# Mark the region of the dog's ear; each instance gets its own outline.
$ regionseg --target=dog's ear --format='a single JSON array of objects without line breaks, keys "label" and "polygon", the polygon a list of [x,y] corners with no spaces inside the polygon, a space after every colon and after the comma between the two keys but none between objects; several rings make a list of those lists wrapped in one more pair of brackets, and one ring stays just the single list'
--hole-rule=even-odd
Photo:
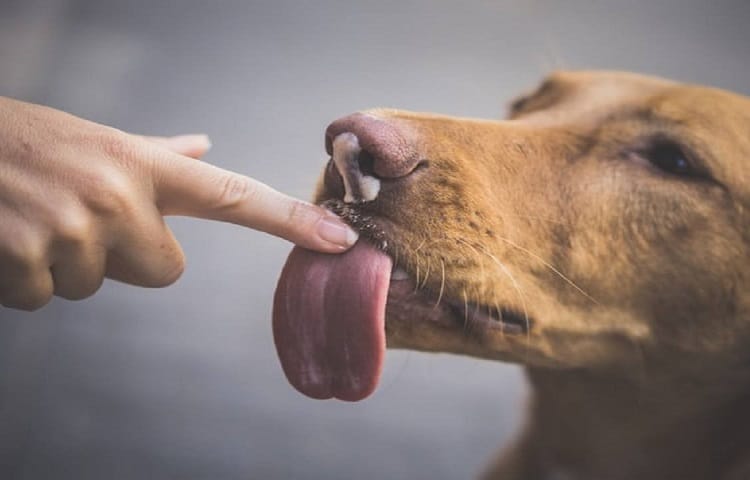
[{"label": "dog's ear", "polygon": [[523,108],[524,104],[528,101],[529,94],[523,94],[513,98],[510,102],[507,103],[505,113],[502,117],[506,119],[511,119],[515,117]]},{"label": "dog's ear", "polygon": [[565,72],[552,72],[544,78],[544,79],[537,87],[530,91],[515,98],[508,104],[506,118],[511,119],[523,113],[528,113],[535,110],[540,110],[549,106],[559,100],[564,93],[567,82]]}]

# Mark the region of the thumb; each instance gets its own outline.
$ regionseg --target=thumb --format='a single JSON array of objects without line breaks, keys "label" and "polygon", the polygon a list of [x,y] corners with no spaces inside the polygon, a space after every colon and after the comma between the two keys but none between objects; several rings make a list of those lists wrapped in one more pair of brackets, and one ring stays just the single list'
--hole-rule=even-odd
[{"label": "thumb", "polygon": [[140,138],[163,147],[175,153],[196,159],[200,159],[211,147],[211,143],[209,137],[204,134],[188,134],[168,137],[158,136],[140,136]]}]

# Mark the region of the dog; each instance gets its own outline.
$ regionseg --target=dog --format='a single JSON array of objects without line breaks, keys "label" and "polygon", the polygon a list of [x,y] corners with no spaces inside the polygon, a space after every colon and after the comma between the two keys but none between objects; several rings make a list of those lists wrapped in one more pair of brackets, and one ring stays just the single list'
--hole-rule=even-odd
[{"label": "dog", "polygon": [[[532,391],[525,428],[514,444],[504,449],[483,475],[487,479],[750,479],[750,99],[727,91],[623,72],[565,71],[550,74],[536,90],[513,101],[506,121],[481,120],[377,108],[334,121],[326,131],[326,147],[332,157],[322,175],[315,198],[360,230],[362,247],[341,256],[293,252],[281,280],[275,303],[274,331],[285,371],[294,385],[312,397],[357,400],[375,389],[384,340],[389,347],[462,354],[524,365]],[[290,320],[295,316],[339,317],[316,330],[307,322]],[[310,353],[316,342],[344,344],[335,354]]]}]

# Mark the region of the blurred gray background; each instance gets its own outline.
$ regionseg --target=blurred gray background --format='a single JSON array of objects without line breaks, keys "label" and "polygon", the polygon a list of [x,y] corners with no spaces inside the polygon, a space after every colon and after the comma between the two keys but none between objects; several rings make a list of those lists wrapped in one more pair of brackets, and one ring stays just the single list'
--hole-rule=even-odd
[{"label": "blurred gray background", "polygon": [[[126,130],[147,134],[209,133],[215,146],[205,160],[257,178],[291,194],[307,199],[325,158],[321,135],[330,120],[365,107],[386,106],[475,117],[500,117],[506,101],[554,68],[602,68],[636,70],[750,93],[750,2],[687,0],[655,1],[505,1],[381,0],[376,2],[316,1],[0,0],[0,94],[49,105]],[[525,389],[521,372],[512,366],[444,355],[389,351],[384,379],[376,395],[359,404],[305,399],[288,386],[275,356],[270,329],[271,299],[277,275],[290,247],[283,241],[234,226],[183,219],[169,219],[188,256],[188,269],[176,286],[163,290],[145,290],[107,282],[95,298],[75,303],[57,300],[31,315],[0,308],[0,479],[457,479],[473,477],[500,444],[509,440],[521,424]]]}]

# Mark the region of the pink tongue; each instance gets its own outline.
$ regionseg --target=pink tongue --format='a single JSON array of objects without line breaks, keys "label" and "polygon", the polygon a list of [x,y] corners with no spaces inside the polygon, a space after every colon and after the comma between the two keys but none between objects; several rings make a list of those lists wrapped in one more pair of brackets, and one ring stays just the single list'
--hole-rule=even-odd
[{"label": "pink tongue", "polygon": [[319,399],[336,398],[351,401],[361,400],[373,392],[379,380],[385,349],[384,316],[392,264],[389,257],[369,243],[361,241],[346,253],[338,255],[322,254],[296,247],[292,251],[281,274],[274,298],[273,327],[274,339],[283,369],[290,383],[303,394]]}]

